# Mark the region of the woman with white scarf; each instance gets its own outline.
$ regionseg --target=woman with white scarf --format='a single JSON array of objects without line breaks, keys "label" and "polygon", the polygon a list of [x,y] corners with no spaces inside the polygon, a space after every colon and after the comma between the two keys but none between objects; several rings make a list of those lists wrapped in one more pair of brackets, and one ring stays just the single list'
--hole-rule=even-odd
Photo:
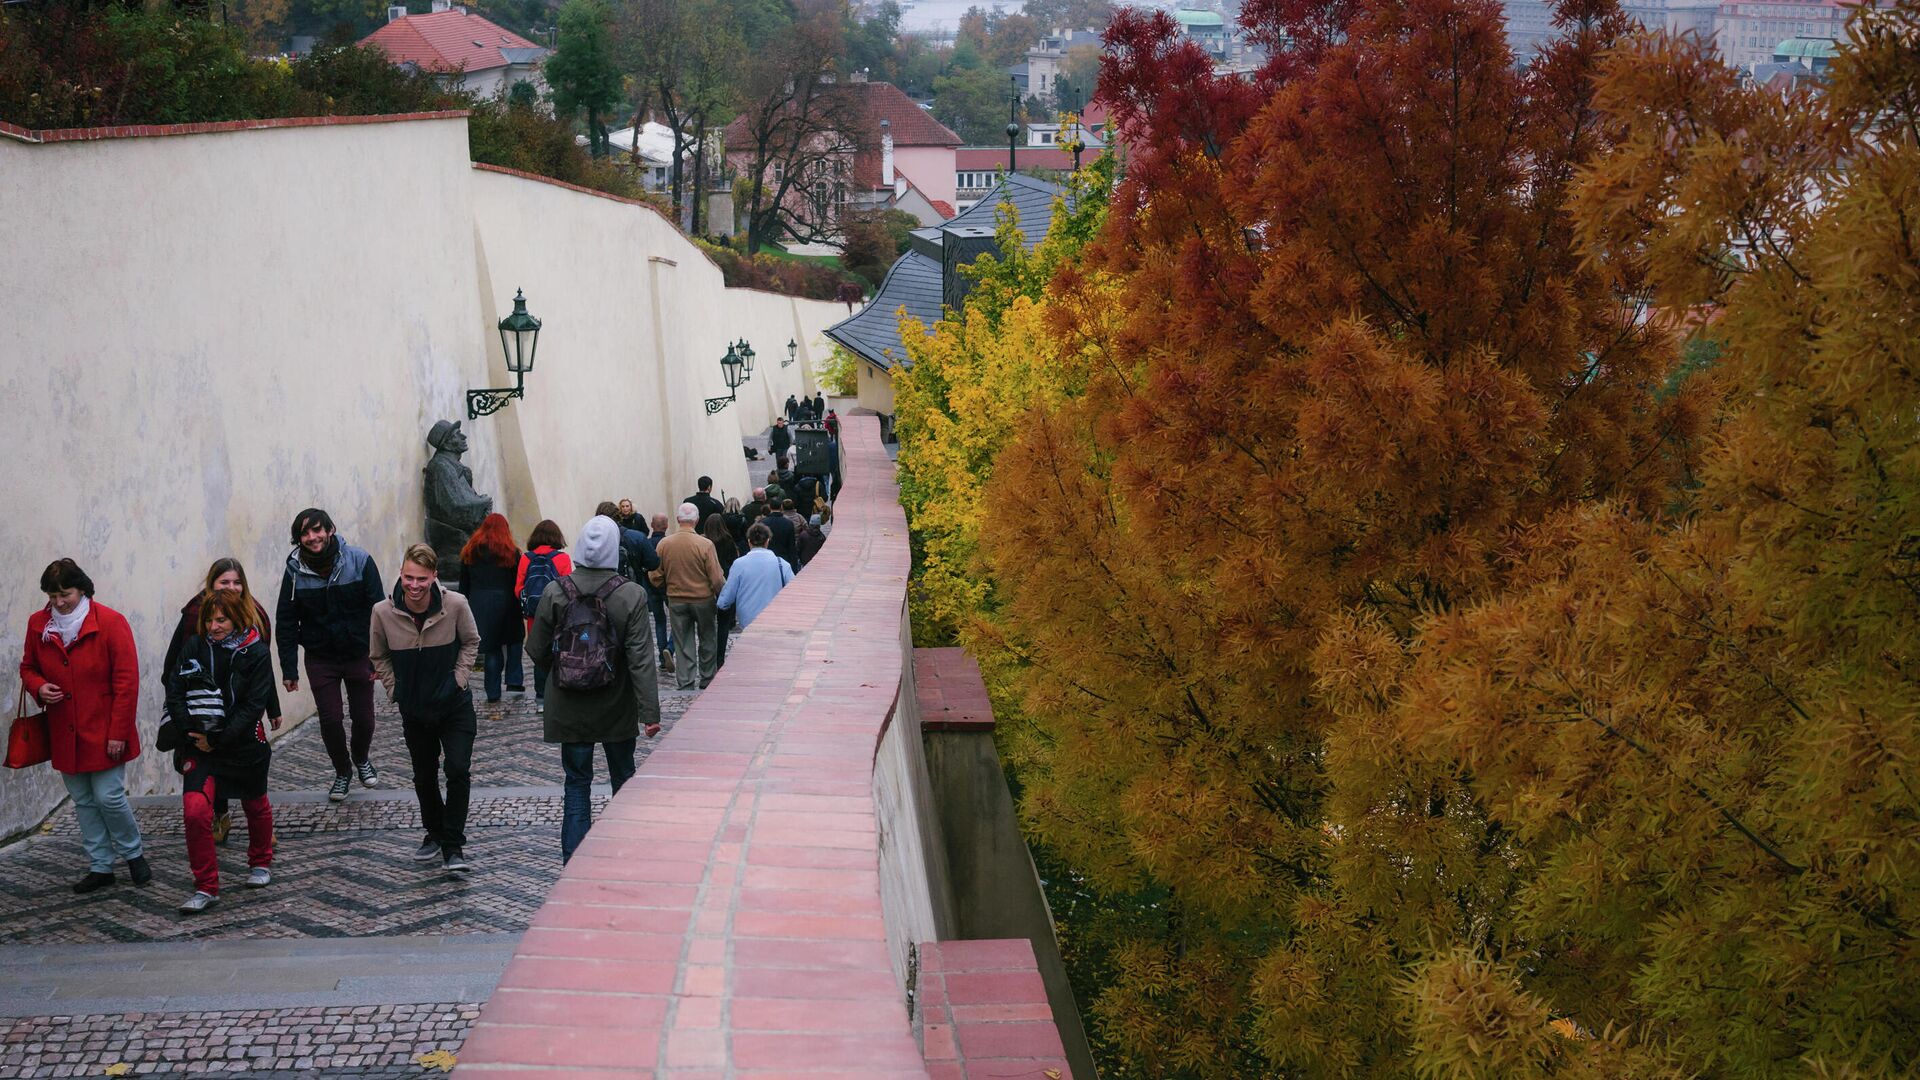
[{"label": "woman with white scarf", "polygon": [[72,801],[90,866],[88,873],[73,885],[73,892],[85,894],[114,884],[115,859],[125,860],[133,884],[145,885],[153,879],[125,787],[125,765],[141,752],[135,716],[139,686],[137,651],[128,621],[121,614],[93,600],[94,584],[71,558],[52,562],[41,575],[41,588],[48,596],[48,606],[30,617],[20,672],[25,689],[47,712],[52,765],[61,775]]}]

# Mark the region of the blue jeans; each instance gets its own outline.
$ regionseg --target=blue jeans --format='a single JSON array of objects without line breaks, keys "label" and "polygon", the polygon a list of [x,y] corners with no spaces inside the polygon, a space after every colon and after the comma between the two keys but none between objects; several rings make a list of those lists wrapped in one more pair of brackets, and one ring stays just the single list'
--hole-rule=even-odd
[{"label": "blue jeans", "polygon": [[502,673],[504,668],[506,685],[519,687],[524,685],[524,653],[520,643],[516,642],[496,646],[490,649],[481,649],[484,668],[483,680],[486,700],[497,701],[502,695]]},{"label": "blue jeans", "polygon": [[[591,827],[591,786],[593,778],[593,742],[560,743],[564,775],[563,820],[561,837],[563,864],[568,861]],[[635,772],[636,737],[600,744],[606,756],[612,790],[615,794]]]},{"label": "blue jeans", "polygon": [[657,650],[671,650],[674,646],[673,639],[669,631],[667,615],[667,605],[664,593],[648,590],[648,596],[650,612],[654,624],[655,644]]},{"label": "blue jeans", "polygon": [[73,802],[84,848],[88,856],[92,873],[111,873],[116,857],[128,861],[143,856],[142,839],[124,787],[125,764],[96,772],[61,774],[66,789]]}]

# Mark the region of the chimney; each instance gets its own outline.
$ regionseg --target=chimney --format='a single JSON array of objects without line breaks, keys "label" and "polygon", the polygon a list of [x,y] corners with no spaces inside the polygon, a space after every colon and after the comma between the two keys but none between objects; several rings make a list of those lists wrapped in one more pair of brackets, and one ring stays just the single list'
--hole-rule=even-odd
[{"label": "chimney", "polygon": [[883,184],[888,187],[892,187],[895,181],[894,142],[890,130],[890,121],[884,118],[880,120],[882,160],[881,167]]},{"label": "chimney", "polygon": [[863,68],[857,71],[851,72],[848,79],[852,83],[866,83],[869,78],[869,69]]},{"label": "chimney", "polygon": [[408,8],[403,4],[396,4],[388,6],[388,18],[390,22],[406,17],[408,14]]},{"label": "chimney", "polygon": [[442,13],[452,10],[451,0],[432,0],[431,9],[431,13]]}]

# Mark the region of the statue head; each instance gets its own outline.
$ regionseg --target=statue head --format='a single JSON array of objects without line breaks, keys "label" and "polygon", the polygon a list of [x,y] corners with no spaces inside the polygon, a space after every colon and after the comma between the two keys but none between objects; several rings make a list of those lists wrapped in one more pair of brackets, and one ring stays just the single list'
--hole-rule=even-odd
[{"label": "statue head", "polygon": [[435,423],[431,429],[427,438],[428,445],[435,449],[458,455],[464,453],[468,448],[467,440],[462,432],[460,423],[443,419]]}]

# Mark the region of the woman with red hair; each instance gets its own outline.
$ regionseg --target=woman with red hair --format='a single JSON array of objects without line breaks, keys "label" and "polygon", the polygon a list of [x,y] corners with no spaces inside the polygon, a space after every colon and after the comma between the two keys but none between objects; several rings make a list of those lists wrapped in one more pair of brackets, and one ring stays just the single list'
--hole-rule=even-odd
[{"label": "woman with red hair", "polygon": [[523,643],[525,628],[515,599],[516,579],[522,555],[504,515],[494,513],[487,515],[463,549],[459,591],[468,600],[480,634],[480,654],[483,660],[486,701],[492,703],[501,701],[503,669],[506,682],[505,689],[517,693],[524,691]]}]

